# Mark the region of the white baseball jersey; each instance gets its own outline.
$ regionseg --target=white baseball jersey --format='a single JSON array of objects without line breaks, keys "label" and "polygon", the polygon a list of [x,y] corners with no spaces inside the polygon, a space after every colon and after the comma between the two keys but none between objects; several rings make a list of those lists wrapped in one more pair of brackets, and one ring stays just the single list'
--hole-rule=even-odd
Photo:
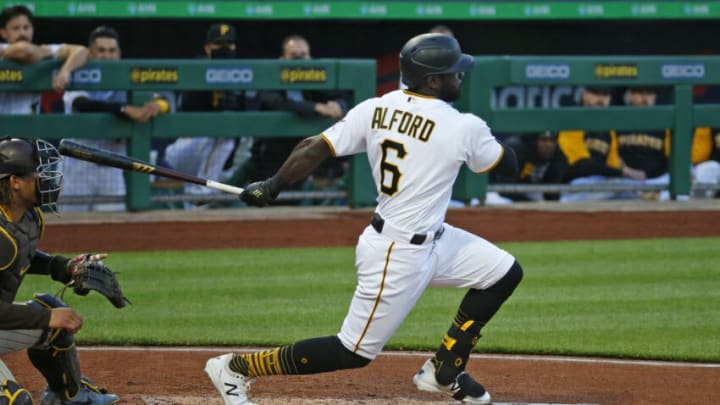
[{"label": "white baseball jersey", "polygon": [[384,218],[398,227],[414,232],[435,231],[443,222],[451,196],[453,184],[463,164],[467,164],[472,171],[480,173],[490,169],[502,158],[503,149],[493,136],[485,122],[473,114],[459,112],[450,104],[439,99],[419,95],[406,90],[396,90],[381,97],[366,100],[349,112],[346,117],[323,133],[337,156],[367,152],[378,194],[378,206],[376,210]]},{"label": "white baseball jersey", "polygon": [[[11,92],[0,92],[0,114],[12,114],[19,115],[36,114],[40,112],[41,93],[35,92]],[[65,44],[51,44],[47,45],[51,52],[53,58],[56,58],[58,50]],[[0,44],[0,49],[7,47],[7,44]]]},{"label": "white baseball jersey", "polygon": [[484,121],[472,114],[462,113],[445,101],[404,90],[396,90],[381,97],[369,99],[356,106],[341,120],[322,134],[337,157],[366,151],[379,196],[376,212],[382,219],[382,225],[368,226],[360,236],[356,250],[357,287],[338,337],[346,348],[368,359],[375,358],[413,307],[427,286],[485,289],[490,287],[506,274],[515,260],[510,254],[478,236],[444,223],[445,214],[450,200],[453,184],[463,163],[477,173],[488,171],[498,163],[504,152]]}]

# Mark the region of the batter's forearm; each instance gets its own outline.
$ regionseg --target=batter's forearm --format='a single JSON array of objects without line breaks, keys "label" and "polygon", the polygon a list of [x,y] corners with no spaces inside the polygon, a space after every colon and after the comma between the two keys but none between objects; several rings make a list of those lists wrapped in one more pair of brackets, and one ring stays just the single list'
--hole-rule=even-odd
[{"label": "batter's forearm", "polygon": [[306,177],[316,169],[330,154],[330,150],[326,142],[319,136],[314,136],[303,140],[296,146],[275,177],[279,177],[281,181],[287,184],[292,184]]},{"label": "batter's forearm", "polygon": [[321,163],[306,156],[301,156],[290,159],[288,159],[278,172],[278,176],[287,184],[293,184],[305,178]]}]

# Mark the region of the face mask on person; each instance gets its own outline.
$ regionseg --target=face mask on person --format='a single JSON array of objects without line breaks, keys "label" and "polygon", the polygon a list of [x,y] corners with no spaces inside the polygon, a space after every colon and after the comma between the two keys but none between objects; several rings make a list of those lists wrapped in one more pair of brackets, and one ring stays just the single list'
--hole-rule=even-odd
[{"label": "face mask on person", "polygon": [[62,157],[53,145],[43,140],[38,139],[34,141],[38,161],[38,165],[36,170],[37,192],[37,197],[38,205],[46,207],[52,211],[57,213],[57,202],[62,189],[63,179],[63,173],[61,169],[61,165]]},{"label": "face mask on person", "polygon": [[219,48],[211,50],[211,58],[214,59],[230,59],[235,58],[236,54],[236,50],[226,46],[224,46]]}]

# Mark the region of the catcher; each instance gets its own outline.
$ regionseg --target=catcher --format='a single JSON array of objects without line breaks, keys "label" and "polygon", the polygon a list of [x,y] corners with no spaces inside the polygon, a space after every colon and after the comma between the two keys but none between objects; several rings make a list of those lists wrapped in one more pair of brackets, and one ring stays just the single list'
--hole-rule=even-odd
[{"label": "catcher", "polygon": [[[118,396],[101,389],[92,381],[81,374],[74,336],[82,326],[82,316],[56,297],[48,294],[35,294],[34,299],[24,304],[13,303],[25,274],[49,274],[55,280],[72,287],[77,293],[86,294],[93,289],[104,295],[118,308],[127,303],[112,272],[101,263],[106,254],[85,254],[72,259],[48,254],[36,249],[44,230],[44,220],[41,207],[57,211],[56,203],[62,187],[62,172],[57,169],[62,158],[53,145],[42,140],[29,140],[3,137],[0,141],[0,356],[26,349],[31,362],[49,383],[42,394],[41,405],[71,404],[100,405],[117,403]],[[14,380],[12,373],[0,359],[0,405],[25,405],[34,404],[31,394]]]}]

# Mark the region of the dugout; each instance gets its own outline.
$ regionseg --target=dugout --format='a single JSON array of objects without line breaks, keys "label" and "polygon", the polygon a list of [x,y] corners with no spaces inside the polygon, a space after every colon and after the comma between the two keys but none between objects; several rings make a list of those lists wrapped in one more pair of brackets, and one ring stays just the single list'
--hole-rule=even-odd
[{"label": "dugout", "polygon": [[[144,60],[94,61],[73,73],[71,89],[106,90],[124,89],[129,91],[129,99],[138,102],[146,101],[154,91],[179,91],[205,89],[267,89],[324,90],[337,89],[353,91],[353,104],[375,95],[376,75],[375,61],[359,59],[318,59],[298,61],[264,60],[180,60],[174,59]],[[121,119],[109,113],[49,114],[18,116],[0,115],[0,133],[21,137],[35,137],[55,141],[65,138],[104,138],[128,140],[128,155],[149,162],[152,140],[194,136],[219,137],[302,137],[318,134],[333,123],[331,119],[301,117],[291,112],[273,111],[224,112],[180,112],[161,115],[146,123],[140,124]],[[51,89],[51,74],[60,64],[49,61],[31,65],[21,65],[3,60],[0,64],[0,91],[43,91]],[[351,205],[367,205],[374,202],[374,190],[366,159],[356,155],[350,165],[349,181],[352,185],[347,192],[347,198]],[[152,196],[149,176],[138,173],[127,173],[128,190],[126,199],[128,210],[144,210],[152,208],[152,201],[187,200],[187,196]],[[226,195],[219,198],[234,201],[237,197]]]},{"label": "dugout", "polygon": [[[699,126],[720,126],[720,104],[695,104],[692,92],[695,85],[716,85],[720,83],[720,57],[670,56],[504,56],[477,57],[474,71],[465,78],[463,97],[457,104],[458,108],[475,113],[487,121],[494,132],[527,132],[568,129],[602,130],[619,129],[672,129],[669,189],[673,197],[690,195],[691,187],[689,167],[692,130]],[[75,72],[72,88],[93,89],[128,89],[134,100],[141,100],[153,91],[238,88],[247,89],[339,89],[353,91],[354,103],[376,95],[376,61],[360,59],[317,59],[308,61],[238,60],[229,65],[226,61],[163,59],[159,60],[126,60],[115,62],[93,62]],[[152,140],[189,136],[236,137],[306,136],[316,134],[331,125],[332,121],[324,118],[302,118],[292,113],[275,111],[249,111],[245,112],[181,113],[164,114],[147,123],[135,124],[108,114],[45,114],[30,116],[0,116],[0,133],[57,140],[64,138],[112,138],[129,140],[128,154],[148,162]],[[646,108],[613,106],[600,110],[577,107],[545,108],[508,108],[492,104],[491,94],[496,88],[511,85],[527,86],[550,85],[660,86],[669,88],[671,96],[667,104]],[[9,62],[0,62],[0,91],[49,90],[52,70],[58,67],[57,61],[24,66]],[[349,206],[374,205],[375,193],[365,156],[355,156],[351,164],[346,198]],[[153,207],[153,201],[183,201],[187,196],[157,196],[152,194],[148,175],[129,173],[127,201],[129,210],[145,210]],[[463,169],[455,185],[453,198],[458,200],[483,199],[488,188],[486,176],[478,176]],[[551,191],[576,190],[567,185],[491,185],[489,190],[500,191],[512,190]],[[243,70],[234,82],[208,80],[208,72],[219,70]],[[291,80],[291,71],[317,73],[312,75],[295,75],[306,79]],[[232,201],[235,197],[226,195],[218,198]]]},{"label": "dugout", "polygon": [[[720,127],[720,104],[698,104],[693,100],[693,85],[720,85],[720,57],[673,56],[505,56],[501,57],[476,57],[476,68],[465,79],[463,97],[459,103],[460,108],[473,112],[486,120],[494,132],[512,132],[523,133],[556,130],[581,129],[590,131],[611,130],[662,130],[668,128],[672,131],[669,165],[670,179],[669,190],[673,198],[688,196],[691,190],[690,167],[690,153],[693,130],[697,127]],[[622,87],[643,86],[664,87],[670,89],[668,103],[651,107],[612,106],[601,109],[577,107],[543,108],[506,108],[491,105],[491,95],[496,88],[512,85],[527,86],[584,86],[589,85]],[[487,188],[487,176],[480,182],[473,180],[474,174],[464,171],[455,186],[455,197],[466,200],[473,197],[483,199]],[[581,191],[580,186],[554,185],[490,186],[492,191]],[[594,185],[586,189],[592,191],[604,186]],[[658,186],[641,186],[656,191]]]}]

